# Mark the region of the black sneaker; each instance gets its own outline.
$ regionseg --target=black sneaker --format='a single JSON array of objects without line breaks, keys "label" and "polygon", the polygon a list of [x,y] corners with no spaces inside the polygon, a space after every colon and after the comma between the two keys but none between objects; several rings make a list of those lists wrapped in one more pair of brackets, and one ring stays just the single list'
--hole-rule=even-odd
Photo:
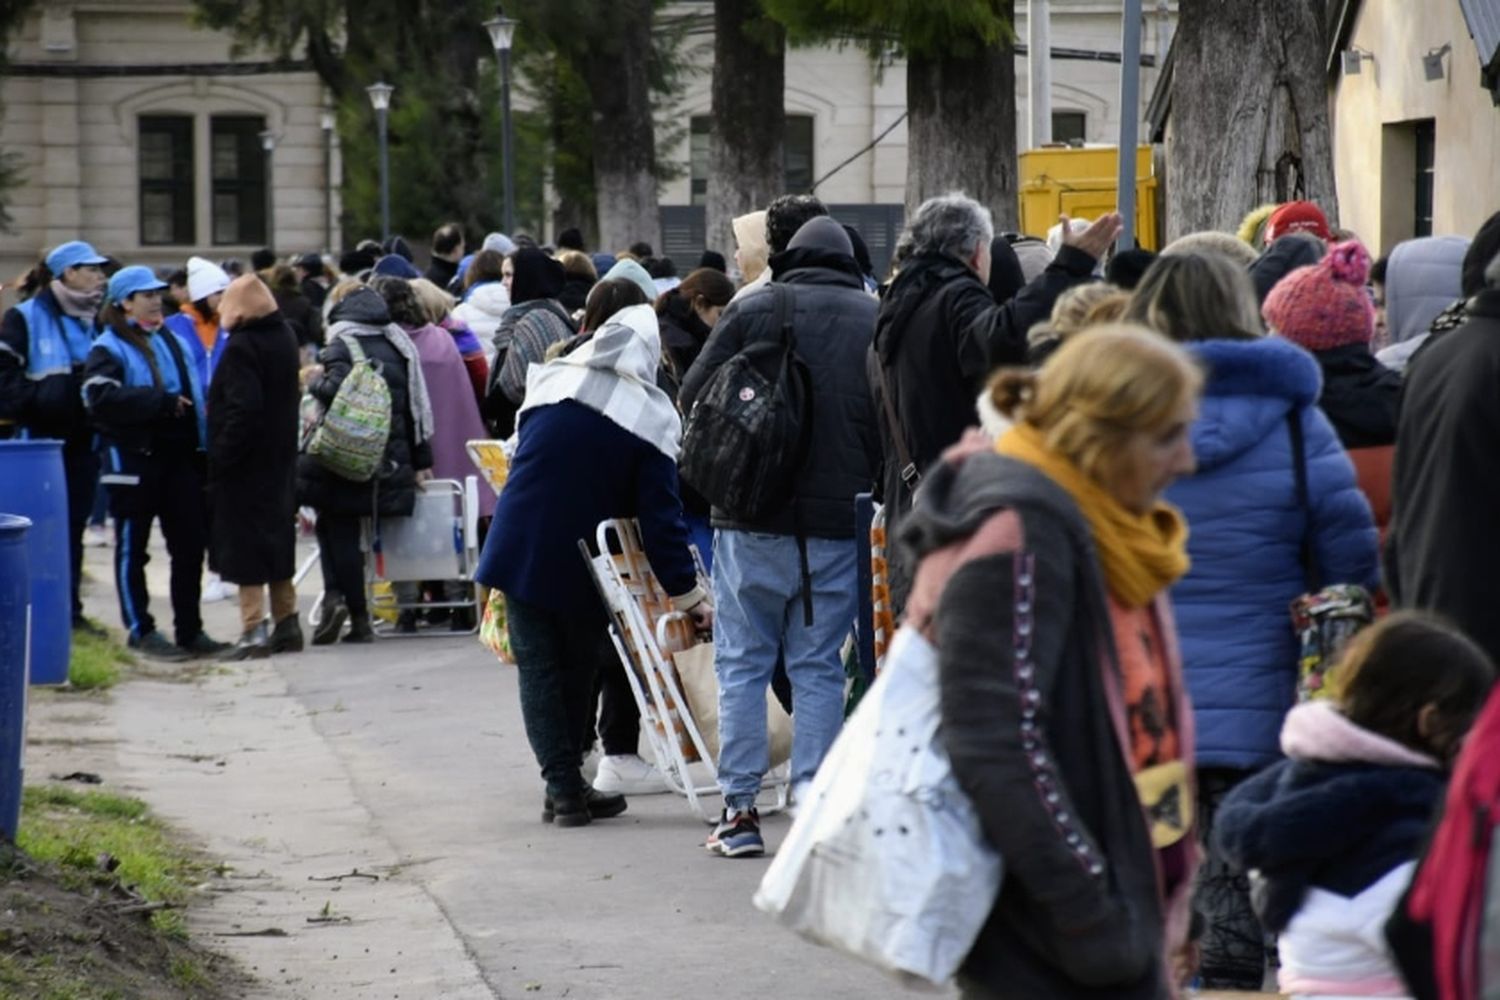
[{"label": "black sneaker", "polygon": [[304,639],[298,615],[295,613],[277,622],[270,635],[268,645],[271,654],[297,653],[304,650]]},{"label": "black sneaker", "polygon": [[349,633],[343,637],[343,642],[359,644],[370,643],[374,642],[374,633],[369,616],[367,614],[361,617],[351,617]]},{"label": "black sneaker", "polygon": [[93,638],[104,639],[109,637],[109,632],[105,627],[89,618],[79,615],[72,619],[72,631],[83,633]]},{"label": "black sneaker", "polygon": [[575,796],[563,796],[556,799],[549,795],[545,797],[541,821],[567,827],[586,825],[595,819],[613,818],[627,811],[627,801],[623,795],[605,793],[589,788],[584,794]]},{"label": "black sneaker", "polygon": [[325,595],[320,614],[319,622],[313,633],[311,643],[316,646],[328,645],[336,642],[349,613],[342,597]]},{"label": "black sneaker", "polygon": [[184,662],[193,658],[191,654],[168,641],[159,631],[154,630],[143,636],[132,636],[128,641],[128,647],[150,658],[166,662]]},{"label": "black sneaker", "polygon": [[195,637],[187,642],[178,644],[180,648],[194,658],[218,656],[231,648],[231,644],[214,640],[205,633],[199,632]]}]

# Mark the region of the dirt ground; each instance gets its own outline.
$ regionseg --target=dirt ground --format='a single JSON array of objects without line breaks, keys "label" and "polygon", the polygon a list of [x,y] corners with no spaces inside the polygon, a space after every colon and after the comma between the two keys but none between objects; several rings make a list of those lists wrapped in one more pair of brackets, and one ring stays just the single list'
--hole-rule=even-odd
[{"label": "dirt ground", "polygon": [[148,997],[154,1000],[227,1000],[240,995],[248,980],[232,962],[152,928],[150,913],[108,877],[89,890],[70,887],[77,879],[14,854],[0,865],[0,997],[4,1000],[131,1000]]}]

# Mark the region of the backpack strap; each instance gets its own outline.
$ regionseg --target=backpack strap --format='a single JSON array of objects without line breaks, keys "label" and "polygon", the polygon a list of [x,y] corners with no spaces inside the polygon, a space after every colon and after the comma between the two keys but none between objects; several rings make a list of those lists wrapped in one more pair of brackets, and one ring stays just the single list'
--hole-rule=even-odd
[{"label": "backpack strap", "polygon": [[1308,592],[1316,590],[1321,582],[1321,575],[1311,541],[1313,515],[1309,492],[1305,441],[1300,409],[1294,406],[1287,418],[1290,437],[1298,506],[1305,513],[1307,521],[1300,544],[1299,558],[1302,564]]}]

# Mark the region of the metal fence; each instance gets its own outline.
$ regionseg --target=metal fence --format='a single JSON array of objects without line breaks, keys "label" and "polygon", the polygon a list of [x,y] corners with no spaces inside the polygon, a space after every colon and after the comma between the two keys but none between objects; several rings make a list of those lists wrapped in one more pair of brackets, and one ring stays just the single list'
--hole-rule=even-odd
[{"label": "metal fence", "polygon": [[[884,277],[904,223],[904,206],[899,204],[833,204],[828,206],[831,215],[841,223],[849,225],[858,231],[868,246],[876,277]],[[704,206],[661,206],[662,253],[674,261],[679,275],[683,276],[695,267],[706,241],[706,223]],[[733,247],[721,248],[727,258],[732,257]]]}]

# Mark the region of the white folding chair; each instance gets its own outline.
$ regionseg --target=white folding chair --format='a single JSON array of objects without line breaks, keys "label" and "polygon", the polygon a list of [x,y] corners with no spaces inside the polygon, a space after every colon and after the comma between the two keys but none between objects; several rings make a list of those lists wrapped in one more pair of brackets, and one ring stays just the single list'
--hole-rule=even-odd
[{"label": "white folding chair", "polygon": [[[658,768],[671,789],[687,798],[690,809],[708,824],[716,821],[720,813],[703,799],[719,795],[716,764],[685,697],[670,655],[690,648],[698,642],[690,616],[672,610],[670,599],[652,571],[642,545],[636,521],[615,519],[602,522],[597,528],[593,551],[583,539],[579,545],[611,618],[611,638],[625,671],[640,712],[644,731]],[[763,811],[772,812],[786,808],[789,794],[789,768],[785,765],[771,769],[761,786],[775,798]]]}]

